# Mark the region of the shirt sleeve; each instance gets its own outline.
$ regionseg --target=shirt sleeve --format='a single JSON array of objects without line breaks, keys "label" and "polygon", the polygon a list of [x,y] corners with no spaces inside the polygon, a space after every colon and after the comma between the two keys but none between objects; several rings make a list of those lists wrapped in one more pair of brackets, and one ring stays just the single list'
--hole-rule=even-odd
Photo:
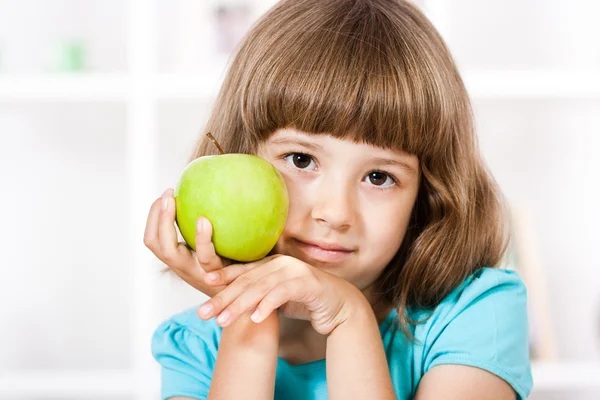
[{"label": "shirt sleeve", "polygon": [[207,398],[214,369],[215,357],[201,337],[187,327],[174,321],[170,320],[160,324],[153,334],[151,344],[152,354],[161,366],[161,399],[165,400],[176,396],[189,397],[195,399],[203,399]]},{"label": "shirt sleeve", "polygon": [[476,367],[489,371],[509,383],[517,393],[519,400],[526,399],[529,395],[533,386],[529,353],[529,341],[526,288],[520,276],[514,271],[487,268],[480,273],[472,276],[470,280],[449,295],[432,314],[433,320],[426,338],[424,367],[425,373],[436,365],[445,364],[458,364]]}]

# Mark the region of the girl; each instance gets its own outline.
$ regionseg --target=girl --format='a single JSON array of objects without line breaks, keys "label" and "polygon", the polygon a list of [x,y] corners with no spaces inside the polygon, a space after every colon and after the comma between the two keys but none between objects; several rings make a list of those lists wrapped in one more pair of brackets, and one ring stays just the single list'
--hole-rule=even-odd
[{"label": "girl", "polygon": [[[236,53],[206,127],[228,153],[254,153],[271,162],[284,177],[290,196],[289,216],[283,233],[269,257],[251,264],[233,264],[216,256],[211,240],[212,228],[207,219],[199,218],[196,253],[177,241],[174,200],[170,188],[151,206],[144,239],[146,246],[184,280],[212,298],[203,305],[174,316],[160,325],[152,338],[152,353],[162,367],[162,398],[206,399],[525,399],[533,388],[529,362],[526,288],[517,273],[497,268],[508,243],[504,202],[478,151],[467,92],[443,40],[422,13],[407,0],[284,0],[271,9],[251,30]],[[202,135],[193,158],[216,153],[212,142]]]}]

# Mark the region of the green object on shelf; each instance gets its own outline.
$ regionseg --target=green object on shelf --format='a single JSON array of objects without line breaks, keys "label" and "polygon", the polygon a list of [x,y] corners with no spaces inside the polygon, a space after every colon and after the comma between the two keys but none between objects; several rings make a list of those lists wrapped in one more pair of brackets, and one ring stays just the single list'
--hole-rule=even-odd
[{"label": "green object on shelf", "polygon": [[55,72],[79,72],[87,69],[86,62],[86,47],[83,39],[73,38],[64,38],[56,41],[51,48],[50,58],[50,69]]},{"label": "green object on shelf", "polygon": [[61,54],[59,66],[60,70],[67,71],[81,71],[85,69],[85,46],[83,41],[77,40],[68,40],[70,41],[65,41],[61,47]]}]

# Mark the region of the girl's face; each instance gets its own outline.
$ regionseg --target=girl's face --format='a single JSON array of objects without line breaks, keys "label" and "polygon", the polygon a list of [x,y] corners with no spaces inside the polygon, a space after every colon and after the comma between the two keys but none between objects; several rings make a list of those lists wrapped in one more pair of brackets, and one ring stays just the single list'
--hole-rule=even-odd
[{"label": "girl's face", "polygon": [[280,129],[261,145],[257,154],[271,162],[283,176],[289,192],[290,204],[287,222],[283,232],[275,247],[275,253],[289,255],[344,279],[363,290],[372,284],[397,252],[404,237],[419,187],[419,166],[417,156],[323,135],[312,135],[291,129]]}]

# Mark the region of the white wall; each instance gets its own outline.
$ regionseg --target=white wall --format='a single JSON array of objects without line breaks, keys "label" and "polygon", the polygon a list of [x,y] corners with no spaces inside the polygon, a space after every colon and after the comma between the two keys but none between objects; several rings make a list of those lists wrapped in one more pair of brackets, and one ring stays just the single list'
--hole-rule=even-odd
[{"label": "white wall", "polygon": [[126,247],[126,197],[127,192],[125,148],[125,109],[119,104],[46,104],[0,104],[0,185],[3,189],[0,204],[2,220],[0,235],[2,277],[0,281],[1,304],[0,309],[0,370],[39,369],[70,369],[127,368],[129,363],[127,327],[130,316],[129,309],[128,251]]},{"label": "white wall", "polygon": [[[2,277],[0,281],[0,373],[32,369],[126,369],[130,367],[131,271],[128,237],[127,125],[130,117],[125,101],[86,102],[0,100],[0,213],[1,217],[0,242]],[[482,152],[495,176],[511,202],[528,205],[538,236],[539,252],[549,291],[549,302],[561,360],[600,360],[600,262],[595,252],[599,239],[600,151],[600,97],[589,99],[563,98],[473,99]],[[442,11],[433,16],[463,72],[478,69],[562,69],[600,73],[599,23],[600,3],[590,1],[526,0],[491,1],[463,0],[438,0],[420,3]],[[87,40],[90,72],[126,72],[126,3],[121,1],[35,0],[0,0],[0,75],[48,72],[55,63],[52,50],[58,39],[77,35]],[[172,187],[186,162],[196,136],[209,112],[210,100],[161,100],[156,104],[158,187]],[[181,26],[179,17],[190,9],[207,18],[191,1],[154,0],[160,12],[157,26],[158,68],[161,72],[191,72],[206,59],[199,52],[184,58],[186,46],[194,46],[195,40],[177,40],[178,31],[201,35],[206,26]],[[204,297],[170,275],[161,277],[156,291],[157,319],[202,302]],[[198,39],[196,48],[211,49],[211,43]],[[202,3],[206,10],[217,2]],[[160,262],[147,267],[158,271]],[[566,398],[562,394],[542,398]]]}]

